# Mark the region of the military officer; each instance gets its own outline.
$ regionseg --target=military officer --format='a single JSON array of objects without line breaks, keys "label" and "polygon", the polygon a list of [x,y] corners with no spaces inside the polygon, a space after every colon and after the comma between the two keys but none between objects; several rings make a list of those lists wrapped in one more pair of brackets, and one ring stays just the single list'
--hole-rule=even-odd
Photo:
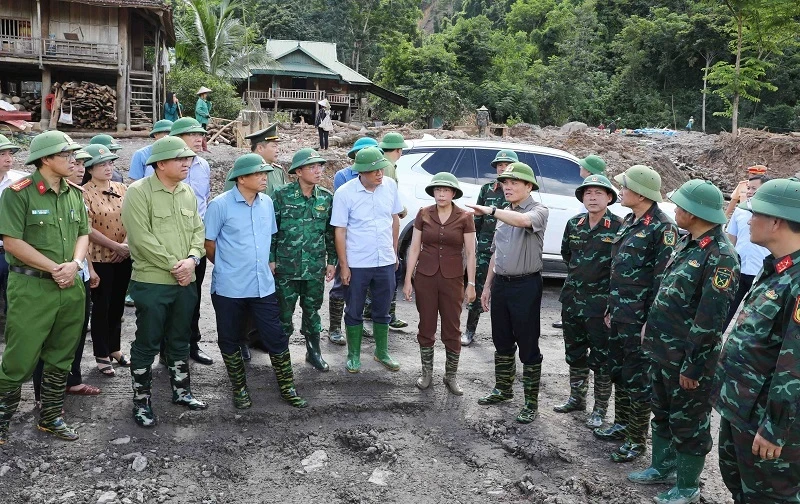
[{"label": "military officer", "polygon": [[66,181],[74,169],[75,151],[81,148],[65,134],[54,130],[39,135],[32,140],[26,164],[36,166],[34,173],[10,185],[0,200],[0,233],[3,239],[10,271],[8,283],[8,308],[5,335],[7,345],[0,364],[0,445],[6,443],[10,421],[20,401],[21,385],[30,379],[40,357],[44,362],[41,390],[42,407],[37,429],[70,441],[78,439],[78,433],[61,418],[68,374],[80,339],[84,319],[85,287],[78,275],[87,253],[89,225],[81,191]]},{"label": "military officer", "polygon": [[[491,245],[493,240],[496,224],[495,216],[474,214],[474,219],[477,241],[476,257],[477,261],[476,276],[476,299],[468,305],[468,313],[465,331],[462,335],[461,342],[463,346],[468,346],[473,342],[482,309],[480,299],[485,281],[491,257]],[[501,182],[497,180],[484,184],[480,189],[476,203],[477,205],[501,208],[506,208],[508,204],[505,199]],[[518,155],[513,150],[499,150],[491,164],[499,177],[510,164],[518,161]]]},{"label": "military officer", "polygon": [[608,330],[603,319],[608,301],[612,243],[623,221],[607,208],[617,200],[617,195],[608,179],[602,175],[589,175],[575,191],[576,196],[588,211],[570,219],[565,228],[561,248],[561,254],[567,266],[568,273],[559,300],[562,304],[562,318],[566,360],[569,366],[570,380],[570,396],[564,404],[554,407],[554,411],[561,413],[585,410],[590,368],[594,373],[594,407],[585,425],[591,428],[602,426],[611,392],[611,379],[606,370],[608,354]]},{"label": "military officer", "polygon": [[750,222],[751,242],[767,248],[770,252],[744,301],[742,309],[724,346],[717,365],[715,377],[716,401],[715,408],[721,416],[718,445],[720,473],[736,504],[761,504],[781,502],[800,503],[800,399],[800,252],[800,181],[793,178],[772,180],[763,184],[749,201],[753,215]]},{"label": "military officer", "polygon": [[663,277],[647,318],[642,347],[651,360],[650,374],[653,392],[652,405],[652,463],[646,470],[629,473],[628,479],[635,483],[658,484],[675,482],[677,473],[677,485],[653,499],[659,504],[676,504],[694,502],[700,498],[699,480],[706,456],[712,447],[710,424],[712,382],[724,330],[727,311],[736,291],[740,269],[737,254],[721,227],[727,221],[723,208],[724,199],[721,191],[711,183],[703,180],[691,180],[669,195],[676,206],[676,222],[689,233],[680,239],[665,269]]},{"label": "military officer", "polygon": [[612,461],[619,462],[633,461],[644,453],[650,416],[651,386],[647,371],[648,363],[641,346],[641,333],[648,311],[658,289],[664,269],[678,238],[678,231],[673,221],[659,208],[661,179],[657,172],[648,166],[636,165],[614,178],[622,187],[620,195],[622,205],[631,209],[631,213],[626,216],[613,244],[609,302],[605,322],[611,330],[609,338],[609,370],[615,389],[615,423],[606,429],[598,428],[593,432],[600,440],[626,440],[611,456]]},{"label": "military officer", "polygon": [[[250,140],[251,144],[251,152],[257,154],[261,155],[265,162],[273,166],[273,170],[268,173],[268,178],[267,187],[263,192],[271,197],[278,188],[288,184],[288,178],[284,170],[276,164],[278,158],[279,148],[279,138],[276,123],[269,127],[246,136],[245,138]],[[224,190],[227,191],[231,189],[235,186],[235,182],[230,179],[230,170],[225,183]]]},{"label": "military officer", "polygon": [[333,279],[337,259],[334,241],[334,230],[330,223],[333,195],[330,191],[319,185],[326,161],[314,149],[304,148],[294,154],[289,173],[298,176],[297,180],[275,191],[273,201],[278,230],[270,250],[270,265],[275,276],[281,323],[287,335],[291,336],[294,331],[292,319],[296,303],[299,299],[302,310],[301,332],[306,340],[306,361],[318,370],[326,371],[330,368],[320,353],[321,320],[319,314],[324,294],[324,283]]}]

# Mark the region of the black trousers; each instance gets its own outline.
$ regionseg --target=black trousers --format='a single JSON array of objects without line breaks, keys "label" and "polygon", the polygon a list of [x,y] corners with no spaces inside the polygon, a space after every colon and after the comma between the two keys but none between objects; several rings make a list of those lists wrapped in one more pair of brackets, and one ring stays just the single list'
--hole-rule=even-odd
[{"label": "black trousers", "polygon": [[203,257],[200,261],[199,265],[195,268],[196,279],[195,284],[197,291],[197,303],[192,317],[191,326],[191,332],[190,343],[195,346],[200,341],[201,337],[199,326],[201,301],[202,285],[205,275],[207,263],[206,257]]},{"label": "black trousers", "polygon": [[132,261],[128,259],[118,263],[107,263],[93,262],[94,270],[100,278],[100,285],[91,291],[91,297],[94,308],[91,314],[93,337],[93,349],[95,357],[107,358],[110,354],[119,351],[121,346],[121,320],[125,307],[124,302],[131,275]]},{"label": "black trousers", "polygon": [[221,353],[228,355],[233,354],[240,349],[242,334],[245,328],[246,315],[250,315],[257,330],[258,337],[263,347],[267,349],[270,354],[278,355],[288,350],[289,335],[285,333],[280,323],[279,315],[280,311],[276,294],[271,294],[262,298],[231,298],[212,293],[211,296],[216,315],[218,338],[218,343]]},{"label": "black trousers", "polygon": [[732,303],[730,305],[729,311],[723,328],[727,328],[750,288],[755,278],[755,275],[751,275],[741,274],[740,277],[739,286]]},{"label": "black trousers", "polygon": [[537,272],[529,275],[513,278],[495,275],[492,285],[490,309],[493,342],[497,353],[501,355],[514,355],[518,346],[520,362],[530,365],[541,363],[543,358],[539,348],[540,326],[540,314],[543,286],[541,274]]},{"label": "black trousers", "polygon": [[328,149],[328,142],[329,132],[323,129],[318,127],[320,149]]}]

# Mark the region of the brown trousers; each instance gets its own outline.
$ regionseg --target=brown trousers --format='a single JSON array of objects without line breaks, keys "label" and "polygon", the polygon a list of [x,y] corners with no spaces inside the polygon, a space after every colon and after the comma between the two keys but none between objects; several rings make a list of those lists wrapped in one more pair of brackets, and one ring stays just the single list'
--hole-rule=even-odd
[{"label": "brown trousers", "polygon": [[435,343],[435,338],[437,326],[437,316],[441,317],[441,339],[447,350],[460,354],[461,346],[460,318],[464,296],[464,281],[462,276],[450,279],[444,278],[439,270],[434,276],[426,276],[416,272],[414,279],[414,284],[416,296],[416,305],[419,313],[418,338],[419,345],[423,347],[433,347]]}]

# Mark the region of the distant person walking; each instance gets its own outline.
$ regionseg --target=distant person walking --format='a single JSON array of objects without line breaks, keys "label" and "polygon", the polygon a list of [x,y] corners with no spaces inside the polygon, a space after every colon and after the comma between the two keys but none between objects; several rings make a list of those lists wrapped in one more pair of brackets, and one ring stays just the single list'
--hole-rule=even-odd
[{"label": "distant person walking", "polygon": [[691,132],[694,121],[693,116],[690,116],[690,118],[685,127],[685,128],[687,132]]},{"label": "distant person walking", "polygon": [[319,135],[320,150],[327,150],[329,145],[328,141],[329,133],[333,128],[330,112],[330,105],[327,99],[324,99],[318,102],[320,108],[315,121],[315,126],[317,127]]},{"label": "distant person walking", "polygon": [[166,102],[164,104],[164,119],[174,122],[179,118],[183,116],[183,108],[179,101],[177,95],[173,92],[167,92]]}]

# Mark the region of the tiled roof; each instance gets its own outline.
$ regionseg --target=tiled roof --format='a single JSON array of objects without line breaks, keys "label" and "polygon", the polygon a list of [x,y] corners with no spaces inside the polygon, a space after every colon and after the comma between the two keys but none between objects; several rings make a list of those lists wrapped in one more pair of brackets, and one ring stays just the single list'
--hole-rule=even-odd
[{"label": "tiled roof", "polygon": [[[337,76],[343,81],[353,84],[359,84],[366,85],[371,84],[370,80],[337,60],[336,43],[309,41],[287,40],[268,40],[266,46],[271,55],[275,59],[274,63],[266,65],[263,69],[254,70],[253,73],[268,73],[272,71],[280,73],[319,74]],[[301,51],[319,65],[314,65],[297,61],[279,61],[297,50]]]}]

